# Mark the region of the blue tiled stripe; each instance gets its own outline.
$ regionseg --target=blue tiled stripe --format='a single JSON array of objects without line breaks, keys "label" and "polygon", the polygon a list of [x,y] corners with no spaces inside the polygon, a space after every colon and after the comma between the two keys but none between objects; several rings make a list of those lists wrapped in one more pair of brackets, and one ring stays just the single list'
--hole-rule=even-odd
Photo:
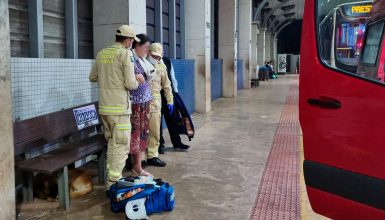
[{"label": "blue tiled stripe", "polygon": [[237,88],[238,90],[243,89],[243,61],[242,59],[238,59],[237,64]]},{"label": "blue tiled stripe", "polygon": [[211,62],[211,97],[212,101],[219,99],[221,96],[222,98],[223,78],[222,71],[223,61],[222,59],[212,59]]},{"label": "blue tiled stripe", "polygon": [[[182,98],[190,114],[194,112],[195,112],[195,78],[194,74],[195,74],[194,60],[190,60],[174,59],[175,60],[171,60],[175,72],[175,76],[178,83],[178,90],[179,94]],[[163,117],[162,120],[162,127],[165,128],[167,127]]]},{"label": "blue tiled stripe", "polygon": [[175,71],[176,78],[178,82],[178,86],[179,94],[182,98],[186,106],[190,113],[193,113],[195,110],[195,69],[194,65],[195,61],[194,60],[190,60],[174,59],[176,60],[171,60]]}]

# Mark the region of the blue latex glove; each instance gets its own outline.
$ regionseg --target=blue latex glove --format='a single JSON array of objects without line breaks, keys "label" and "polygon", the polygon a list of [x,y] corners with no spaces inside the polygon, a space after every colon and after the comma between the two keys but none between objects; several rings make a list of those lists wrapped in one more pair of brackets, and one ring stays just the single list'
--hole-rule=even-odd
[{"label": "blue latex glove", "polygon": [[172,115],[174,111],[174,105],[172,104],[167,104],[168,110],[169,110],[169,114]]}]

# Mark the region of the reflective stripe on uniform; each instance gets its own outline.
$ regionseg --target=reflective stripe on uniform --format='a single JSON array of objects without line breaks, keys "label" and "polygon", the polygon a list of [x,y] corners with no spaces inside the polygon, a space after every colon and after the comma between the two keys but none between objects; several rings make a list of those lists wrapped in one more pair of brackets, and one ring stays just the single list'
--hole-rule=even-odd
[{"label": "reflective stripe on uniform", "polygon": [[161,98],[161,94],[159,93],[153,93],[153,98],[156,99]]},{"label": "reflective stripe on uniform", "polygon": [[99,106],[99,111],[102,113],[124,113],[125,111],[124,107],[122,106]]},{"label": "reflective stripe on uniform", "polygon": [[108,170],[108,173],[110,177],[115,178],[119,178],[121,176],[121,172],[115,172],[111,170]]},{"label": "reflective stripe on uniform", "polygon": [[131,124],[130,123],[126,123],[124,124],[118,124],[116,125],[117,129],[122,130],[127,130],[131,129]]}]

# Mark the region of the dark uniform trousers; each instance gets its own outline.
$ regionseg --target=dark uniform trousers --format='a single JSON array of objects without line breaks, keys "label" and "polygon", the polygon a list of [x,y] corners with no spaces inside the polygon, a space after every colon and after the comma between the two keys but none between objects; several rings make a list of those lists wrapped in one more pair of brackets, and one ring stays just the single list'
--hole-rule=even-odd
[{"label": "dark uniform trousers", "polygon": [[[182,144],[180,136],[178,130],[178,122],[176,119],[178,118],[177,113],[177,111],[174,111],[173,115],[170,115],[169,112],[167,105],[167,102],[163,93],[164,92],[161,92],[162,102],[162,117],[163,115],[168,129],[171,141],[173,146],[177,146]],[[163,129],[161,124],[160,129],[160,146],[164,146],[165,140],[164,142],[163,133]]]}]

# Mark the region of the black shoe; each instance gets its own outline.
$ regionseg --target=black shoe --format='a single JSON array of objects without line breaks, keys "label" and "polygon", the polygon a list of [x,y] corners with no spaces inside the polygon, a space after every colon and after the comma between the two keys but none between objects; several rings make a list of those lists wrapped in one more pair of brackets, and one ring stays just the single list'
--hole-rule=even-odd
[{"label": "black shoe", "polygon": [[147,159],[147,165],[159,167],[164,167],[166,166],[166,162],[163,161],[157,157],[153,157],[155,158]]},{"label": "black shoe", "polygon": [[125,167],[129,170],[131,170],[133,165],[133,161],[130,159],[132,159],[130,155],[129,154],[127,160],[126,158],[126,163]]},{"label": "black shoe", "polygon": [[158,149],[159,154],[165,154],[165,146],[164,145],[160,145]]},{"label": "black shoe", "polygon": [[178,145],[174,145],[173,148],[176,149],[187,150],[191,147],[188,145],[186,145],[182,143]]}]

